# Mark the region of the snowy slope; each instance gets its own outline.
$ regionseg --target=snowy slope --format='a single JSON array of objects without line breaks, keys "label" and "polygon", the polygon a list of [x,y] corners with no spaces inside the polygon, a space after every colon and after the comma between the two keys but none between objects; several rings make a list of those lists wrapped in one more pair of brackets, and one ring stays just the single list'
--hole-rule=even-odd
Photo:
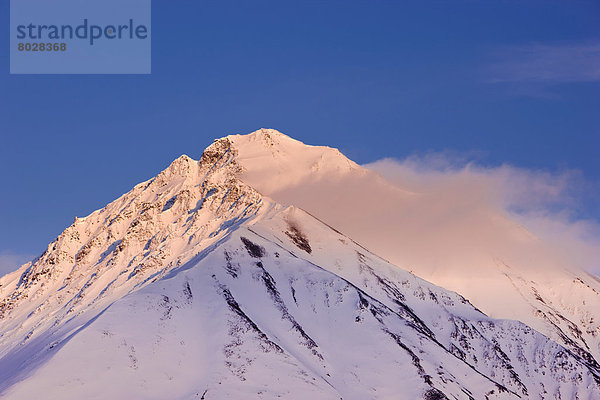
[{"label": "snowy slope", "polygon": [[[45,253],[32,263],[28,263],[15,272],[0,278],[0,358],[0,386],[10,384],[17,373],[44,361],[44,349],[55,346],[82,327],[89,319],[126,294],[162,277],[170,271],[215,245],[237,226],[274,206],[234,177],[232,168],[223,168],[230,161],[231,155],[227,152],[214,152],[206,151],[199,163],[184,155],[174,161],[169,167],[152,180],[140,184],[114,202],[84,218],[78,218],[50,245]],[[17,369],[5,367],[27,358],[27,365]]]},{"label": "snowy slope", "polygon": [[391,265],[301,211],[288,209],[231,233],[226,240],[200,260],[194,260],[163,279],[121,299],[71,339],[35,373],[6,392],[8,398],[178,398],[233,399],[250,398],[372,399],[515,398],[573,398],[592,399],[600,395],[597,378],[565,349],[519,322],[488,319],[460,296],[433,285]]},{"label": "snowy slope", "polygon": [[[274,188],[283,180],[293,187],[326,180],[331,187],[348,177],[347,187],[358,190],[361,185],[408,199],[415,196],[391,185],[348,160],[334,149],[309,147],[276,132],[263,130],[248,136],[232,136],[215,141],[197,162],[183,155],[157,177],[143,183],[104,208],[72,223],[39,259],[0,279],[0,394],[11,399],[48,398],[176,398],[355,399],[534,398],[591,399],[600,397],[598,368],[586,354],[574,351],[580,344],[566,343],[573,333],[567,330],[559,344],[520,322],[488,318],[459,295],[429,283],[379,257],[301,209],[280,205],[253,188],[261,178]],[[588,300],[587,291],[577,294]]]}]

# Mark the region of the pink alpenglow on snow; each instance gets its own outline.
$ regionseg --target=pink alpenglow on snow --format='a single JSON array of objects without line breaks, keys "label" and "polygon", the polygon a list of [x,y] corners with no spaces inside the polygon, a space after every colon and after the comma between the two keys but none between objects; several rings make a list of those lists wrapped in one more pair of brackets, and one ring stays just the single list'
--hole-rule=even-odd
[{"label": "pink alpenglow on snow", "polygon": [[232,135],[219,139],[206,149],[198,161],[183,155],[154,178],[142,183],[103,208],[75,221],[38,258],[0,279],[0,390],[5,399],[78,399],[85,398],[203,399],[439,399],[600,398],[600,344],[599,335],[600,281],[579,268],[497,206],[476,198],[467,203],[464,193],[426,191],[352,162],[332,147],[309,146],[268,128],[246,135]]}]

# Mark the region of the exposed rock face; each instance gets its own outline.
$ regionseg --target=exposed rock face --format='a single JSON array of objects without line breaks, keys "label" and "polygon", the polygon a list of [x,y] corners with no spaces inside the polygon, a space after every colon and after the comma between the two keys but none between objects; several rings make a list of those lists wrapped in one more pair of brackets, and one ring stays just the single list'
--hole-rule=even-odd
[{"label": "exposed rock face", "polygon": [[[0,356],[7,353],[17,338],[22,343],[62,327],[64,322],[91,310],[99,311],[118,298],[150,282],[158,280],[170,271],[184,264],[201,251],[216,243],[243,222],[255,217],[266,204],[259,194],[236,177],[235,151],[231,149],[227,139],[219,139],[207,149],[198,163],[185,155],[177,159],[156,177],[135,187],[131,191],[105,207],[84,218],[78,218],[51,244],[43,255],[17,272],[3,277],[0,282],[2,334],[0,338]],[[23,332],[23,324],[27,325],[27,332]]]}]

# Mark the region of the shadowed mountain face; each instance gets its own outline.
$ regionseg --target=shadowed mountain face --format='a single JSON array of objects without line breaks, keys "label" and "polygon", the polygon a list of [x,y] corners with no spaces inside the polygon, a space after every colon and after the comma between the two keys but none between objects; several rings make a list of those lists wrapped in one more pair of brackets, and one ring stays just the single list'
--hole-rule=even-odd
[{"label": "shadowed mountain face", "polygon": [[[333,149],[306,146],[273,130],[262,130],[246,136],[231,136],[215,141],[197,162],[183,155],[152,180],[139,184],[125,195],[67,228],[39,259],[0,279],[0,389],[6,398],[22,399],[37,398],[275,399],[420,399],[570,398],[589,399],[600,397],[600,373],[586,335],[559,307],[550,302],[533,317],[552,322],[548,331],[540,333],[522,322],[489,318],[460,295],[429,283],[378,256],[302,209],[277,203],[264,194],[323,183],[348,182],[405,199],[413,196],[364,170]],[[537,304],[523,294],[524,315]],[[528,283],[543,303],[545,288]],[[525,286],[512,274],[516,289]]]}]

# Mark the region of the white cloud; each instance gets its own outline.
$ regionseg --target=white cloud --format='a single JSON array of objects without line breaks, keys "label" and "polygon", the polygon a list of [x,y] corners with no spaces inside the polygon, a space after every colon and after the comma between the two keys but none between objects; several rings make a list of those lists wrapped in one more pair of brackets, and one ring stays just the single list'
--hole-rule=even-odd
[{"label": "white cloud", "polygon": [[[546,171],[534,171],[507,165],[495,167],[486,167],[437,153],[419,157],[415,156],[402,160],[385,159],[365,165],[399,186],[421,194],[420,199],[413,212],[419,215],[426,215],[427,210],[436,210],[440,228],[431,228],[427,235],[435,238],[443,225],[462,233],[461,242],[472,241],[476,242],[481,235],[486,235],[488,242],[496,242],[495,246],[502,246],[503,242],[507,244],[505,252],[516,249],[503,234],[485,231],[485,220],[477,216],[481,213],[503,215],[525,227],[536,236],[551,245],[553,251],[560,255],[562,262],[581,267],[600,274],[600,226],[598,221],[577,219],[578,209],[582,207],[581,197],[590,196],[588,188],[593,184],[585,181],[580,172],[571,170],[554,173]],[[453,242],[459,240],[445,234],[438,236],[446,241]]]},{"label": "white cloud", "polygon": [[574,44],[533,44],[525,46],[509,47],[496,52],[494,56],[495,60],[490,67],[491,82],[522,82],[543,83],[600,82],[600,43]]}]

